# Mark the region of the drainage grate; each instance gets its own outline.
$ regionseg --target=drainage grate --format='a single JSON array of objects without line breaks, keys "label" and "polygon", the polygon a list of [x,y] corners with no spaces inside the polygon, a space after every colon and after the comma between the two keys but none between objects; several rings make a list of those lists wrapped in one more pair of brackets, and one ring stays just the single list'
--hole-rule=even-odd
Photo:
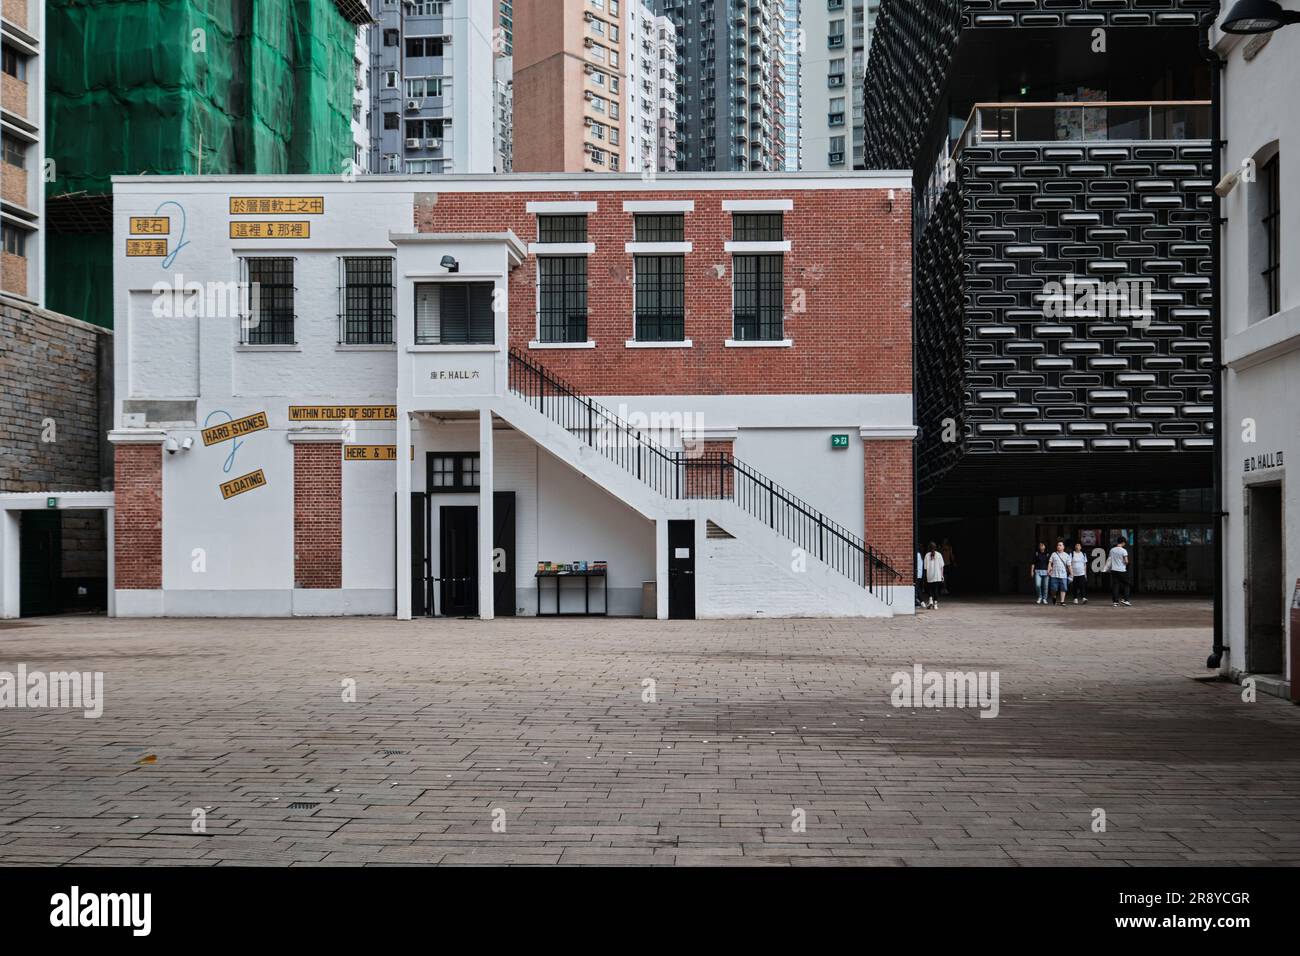
[{"label": "drainage grate", "polygon": [[379,754],[387,756],[400,755],[405,755],[407,752],[403,750],[393,749],[380,749]]},{"label": "drainage grate", "polygon": [[706,521],[706,536],[710,539],[729,539],[734,538],[734,535],[724,529],[711,520]]},{"label": "drainage grate", "polygon": [[313,809],[319,806],[320,802],[297,801],[289,804],[287,808],[296,810],[309,809]]}]

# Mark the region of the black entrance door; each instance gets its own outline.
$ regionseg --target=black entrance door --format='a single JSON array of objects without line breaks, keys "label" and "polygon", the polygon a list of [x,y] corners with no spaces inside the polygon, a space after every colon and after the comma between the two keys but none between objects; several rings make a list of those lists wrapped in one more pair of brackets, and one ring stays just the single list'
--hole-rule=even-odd
[{"label": "black entrance door", "polygon": [[515,523],[515,493],[511,491],[493,493],[494,532],[493,537],[493,578],[494,612],[496,617],[516,616],[516,578],[515,555],[516,546]]},{"label": "black entrance door", "polygon": [[691,520],[669,520],[668,533],[669,619],[695,619],[695,523]]},{"label": "black entrance door", "polygon": [[1260,674],[1280,674],[1284,671],[1285,633],[1284,609],[1288,598],[1283,575],[1282,501],[1280,484],[1250,486],[1247,490],[1246,536],[1246,667],[1250,672]]},{"label": "black entrance door", "polygon": [[60,594],[62,537],[61,511],[21,511],[19,575],[20,579],[20,615],[25,616],[55,614],[61,610]]},{"label": "black entrance door", "polygon": [[410,555],[412,616],[432,615],[435,611],[432,605],[433,595],[431,584],[430,553],[428,527],[430,513],[427,494],[417,492],[410,495],[411,516],[411,546]]},{"label": "black entrance door", "polygon": [[477,530],[477,506],[440,506],[440,545],[441,611],[444,616],[472,616],[478,613],[477,552],[478,539]]}]

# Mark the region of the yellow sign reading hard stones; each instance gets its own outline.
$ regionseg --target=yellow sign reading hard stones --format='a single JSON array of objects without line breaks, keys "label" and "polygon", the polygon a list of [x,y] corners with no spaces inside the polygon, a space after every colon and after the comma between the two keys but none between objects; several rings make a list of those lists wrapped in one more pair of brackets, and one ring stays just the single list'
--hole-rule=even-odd
[{"label": "yellow sign reading hard stones", "polygon": [[310,223],[306,221],[230,221],[229,226],[229,239],[310,239]]},{"label": "yellow sign reading hard stones", "polygon": [[170,228],[170,217],[129,217],[129,230],[131,235],[168,235]]},{"label": "yellow sign reading hard stones", "polygon": [[262,469],[256,471],[222,483],[219,486],[223,499],[227,499],[266,485],[266,478]]},{"label": "yellow sign reading hard stones", "polygon": [[126,239],[126,256],[131,257],[166,257],[168,253],[168,239]]},{"label": "yellow sign reading hard stones", "polygon": [[344,445],[344,458],[348,461],[395,461],[397,458],[396,445]]},{"label": "yellow sign reading hard stones", "polygon": [[324,211],[324,196],[283,197],[245,197],[231,196],[229,200],[229,215],[321,215]]},{"label": "yellow sign reading hard stones", "polygon": [[343,420],[364,421],[395,421],[397,417],[396,405],[341,405],[337,406],[289,406],[289,421],[339,421]]},{"label": "yellow sign reading hard stones", "polygon": [[204,445],[208,446],[268,428],[268,420],[265,412],[257,412],[242,418],[201,430],[201,434]]}]

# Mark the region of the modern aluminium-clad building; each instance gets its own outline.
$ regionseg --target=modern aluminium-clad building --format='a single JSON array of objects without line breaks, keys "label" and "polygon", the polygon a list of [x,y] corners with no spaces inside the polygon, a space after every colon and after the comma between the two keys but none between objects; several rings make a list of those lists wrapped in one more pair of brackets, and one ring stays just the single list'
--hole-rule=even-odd
[{"label": "modern aluminium-clad building", "polygon": [[1131,541],[1137,590],[1150,593],[1210,592],[1214,584],[1215,525],[1211,469],[1215,394],[1209,70],[1198,49],[1198,24],[1206,0],[1053,3],[1004,0],[883,0],[872,38],[866,85],[866,164],[878,168],[905,167],[914,170],[915,292],[919,425],[920,541],[950,539],[954,549],[953,587],[1027,593],[1029,556],[1037,541],[1081,541],[1096,558],[1119,535]]},{"label": "modern aluminium-clad building", "polygon": [[173,261],[118,255],[114,282],[117,336],[112,440],[116,454],[114,604],[116,615],[491,615],[597,612],[665,617],[882,616],[913,611],[910,568],[912,425],[908,186],[899,174],[662,174],[605,173],[463,177],[118,177],[115,182],[116,248],[125,249],[132,217],[150,217],[165,196],[184,204],[192,219],[222,226],[189,233]]}]

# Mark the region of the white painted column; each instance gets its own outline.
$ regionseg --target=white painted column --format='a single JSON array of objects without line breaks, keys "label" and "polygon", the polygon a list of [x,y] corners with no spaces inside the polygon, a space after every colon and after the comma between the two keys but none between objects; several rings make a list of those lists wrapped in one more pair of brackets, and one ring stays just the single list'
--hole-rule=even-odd
[{"label": "white painted column", "polygon": [[656,575],[656,615],[658,620],[667,620],[669,613],[669,585],[668,562],[669,555],[668,540],[668,519],[658,519],[655,523],[656,555],[655,561]]},{"label": "white painted column", "polygon": [[19,572],[20,550],[20,510],[0,509],[0,618],[17,618],[20,614],[20,576]]},{"label": "white painted column", "polygon": [[410,413],[398,407],[396,445],[397,455],[396,508],[396,615],[399,620],[412,620],[411,542],[411,493],[412,483],[411,470],[414,466],[411,461],[412,425]]},{"label": "white painted column", "polygon": [[490,406],[479,410],[480,487],[478,517],[478,566],[479,616],[481,620],[492,620],[494,616],[493,559],[494,527],[493,499],[494,477],[492,417]]},{"label": "white painted column", "polygon": [[116,617],[115,560],[115,507],[108,507],[105,511],[105,527],[107,551],[106,560],[107,594],[107,616],[111,618]]}]

